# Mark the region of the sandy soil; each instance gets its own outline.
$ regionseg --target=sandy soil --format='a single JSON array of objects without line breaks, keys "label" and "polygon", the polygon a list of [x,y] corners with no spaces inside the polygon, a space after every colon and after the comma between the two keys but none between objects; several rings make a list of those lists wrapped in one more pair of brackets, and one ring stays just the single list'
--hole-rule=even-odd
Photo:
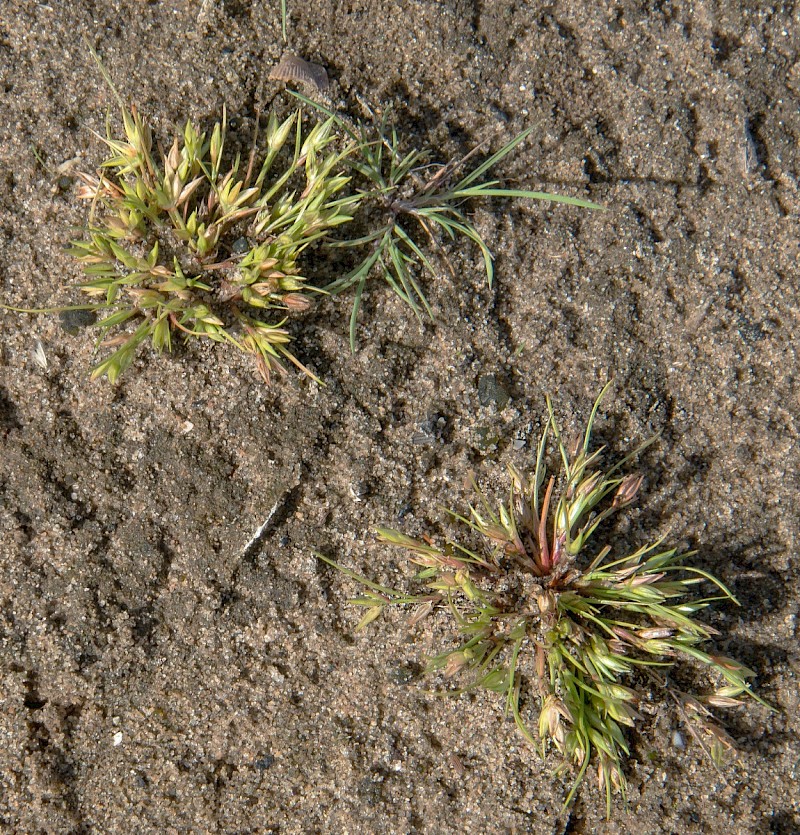
[{"label": "sandy soil", "polygon": [[[427,285],[438,323],[423,326],[376,281],[365,297],[358,355],[349,356],[346,331],[350,297],[326,301],[292,326],[299,356],[325,378],[326,389],[296,376],[265,389],[243,357],[198,344],[166,358],[145,353],[117,388],[89,380],[91,334],[66,332],[58,317],[3,313],[0,382],[0,828],[12,833],[594,833],[794,833],[800,831],[798,713],[798,421],[797,310],[800,33],[796,14],[776,5],[733,2],[592,3],[491,0],[288,0],[290,48],[329,69],[331,104],[360,116],[359,100],[393,105],[410,146],[429,145],[442,160],[462,154],[487,135],[501,141],[532,125],[532,137],[501,170],[507,181],[588,198],[609,206],[608,213],[503,201],[476,207],[474,219],[497,253],[497,283],[487,288],[478,251],[463,246],[449,254],[457,273]],[[444,700],[423,693],[418,666],[435,636],[435,623],[409,633],[398,615],[354,635],[353,584],[318,562],[314,548],[385,581],[404,583],[405,566],[373,542],[375,524],[398,525],[413,534],[448,530],[439,503],[464,508],[470,468],[493,497],[502,495],[507,463],[530,469],[547,391],[572,429],[584,420],[594,396],[611,375],[617,381],[597,434],[618,449],[657,431],[662,438],[642,459],[647,484],[641,506],[616,533],[623,548],[667,532],[732,587],[742,604],[713,610],[723,649],[757,670],[759,691],[781,712],[753,708],[726,718],[741,748],[739,760],[719,775],[690,741],[682,753],[671,744],[675,718],[659,711],[631,740],[629,804],[606,823],[602,799],[589,781],[569,812],[560,808],[568,782],[524,744],[491,696]],[[84,43],[95,46],[126,99],[135,100],[163,137],[187,117],[214,120],[224,104],[248,128],[265,74],[282,53],[278,0],[0,2],[0,293],[4,302],[33,305],[75,301],[63,288],[80,275],[63,247],[85,216],[71,167],[52,175],[36,162],[34,147],[52,171],[68,160],[89,171],[99,162],[108,95]],[[486,397],[486,375],[494,375],[511,397],[504,409]],[[46,370],[31,357],[38,338],[47,356]],[[279,84],[265,84],[261,102],[283,94]]]}]

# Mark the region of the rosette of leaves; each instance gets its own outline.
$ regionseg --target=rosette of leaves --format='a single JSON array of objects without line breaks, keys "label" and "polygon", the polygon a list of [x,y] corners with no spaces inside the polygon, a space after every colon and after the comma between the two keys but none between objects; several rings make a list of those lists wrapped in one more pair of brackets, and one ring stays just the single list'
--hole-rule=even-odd
[{"label": "rosette of leaves", "polygon": [[96,323],[102,332],[99,345],[115,349],[93,368],[93,377],[106,376],[113,383],[132,361],[139,347],[148,340],[157,351],[171,350],[175,336],[224,342],[254,355],[257,368],[265,380],[287,360],[314,376],[289,350],[290,335],[283,326],[289,313],[309,308],[313,292],[299,262],[304,250],[336,227],[351,220],[351,211],[360,198],[344,190],[349,180],[341,165],[353,147],[338,145],[334,119],[318,122],[305,131],[299,110],[281,122],[271,114],[263,136],[263,158],[256,165],[255,144],[246,166],[238,152],[231,160],[226,153],[227,122],[224,114],[208,136],[189,121],[166,153],[156,157],[150,128],[135,108],[122,114],[125,138],[104,137],[110,152],[96,176],[83,175],[80,196],[92,201],[91,219],[83,237],[73,242],[70,252],[81,262],[86,279],[77,286],[97,302],[86,306],[106,314]]},{"label": "rosette of leaves", "polygon": [[[393,529],[378,529],[379,541],[403,549],[419,569],[414,579],[424,589],[408,592],[380,585],[320,555],[324,560],[363,584],[365,591],[350,602],[367,609],[357,628],[363,628],[390,606],[412,606],[411,625],[434,613],[450,617],[455,633],[454,645],[429,659],[426,672],[449,678],[467,677],[465,685],[445,691],[457,694],[480,687],[501,694],[523,737],[544,750],[549,742],[562,757],[561,769],[573,766],[576,776],[565,802],[569,805],[589,767],[594,767],[610,813],[613,792],[626,793],[623,761],[629,752],[625,731],[643,720],[637,706],[659,692],[717,767],[735,744],[711,713],[714,708],[734,708],[751,699],[767,705],[750,687],[753,671],[734,659],[716,653],[706,645],[718,632],[695,616],[714,601],[735,599],[720,581],[659,541],[618,556],[599,536],[607,519],[632,504],[643,482],[641,476],[621,471],[648,442],[610,467],[602,468],[603,447],[590,452],[591,432],[601,398],[597,399],[581,441],[570,450],[563,440],[548,398],[548,421],[539,443],[535,471],[529,479],[511,467],[509,502],[493,509],[476,487],[479,500],[466,516],[451,512],[451,516],[481,536],[483,546],[477,550],[451,540],[440,546],[427,538],[417,540]],[[681,692],[667,675],[678,662],[689,662],[704,671],[709,689],[700,695]],[[554,438],[561,464],[559,475],[548,475],[546,452],[549,438]],[[709,596],[694,593],[703,584],[713,590]]]}]

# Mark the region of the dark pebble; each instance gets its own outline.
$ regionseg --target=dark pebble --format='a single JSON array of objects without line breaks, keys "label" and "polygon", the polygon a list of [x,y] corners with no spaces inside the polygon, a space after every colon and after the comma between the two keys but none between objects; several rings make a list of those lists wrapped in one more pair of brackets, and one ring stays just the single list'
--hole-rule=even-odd
[{"label": "dark pebble", "polygon": [[478,381],[478,397],[481,405],[486,406],[494,403],[498,411],[503,409],[508,404],[510,397],[508,392],[504,386],[499,382],[495,374],[485,374],[480,377]]},{"label": "dark pebble", "polygon": [[64,331],[71,335],[76,335],[80,329],[93,325],[96,321],[97,316],[95,311],[91,310],[64,310],[59,313],[60,325]]}]

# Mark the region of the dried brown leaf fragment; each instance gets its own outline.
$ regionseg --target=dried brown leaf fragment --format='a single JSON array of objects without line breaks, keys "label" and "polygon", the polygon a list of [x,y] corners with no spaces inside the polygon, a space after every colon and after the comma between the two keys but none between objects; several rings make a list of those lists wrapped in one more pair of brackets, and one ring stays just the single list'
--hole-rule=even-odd
[{"label": "dried brown leaf fragment", "polygon": [[302,58],[286,53],[271,71],[268,78],[272,80],[282,81],[288,83],[297,82],[315,88],[319,93],[328,89],[329,83],[327,72],[323,66],[309,62]]}]

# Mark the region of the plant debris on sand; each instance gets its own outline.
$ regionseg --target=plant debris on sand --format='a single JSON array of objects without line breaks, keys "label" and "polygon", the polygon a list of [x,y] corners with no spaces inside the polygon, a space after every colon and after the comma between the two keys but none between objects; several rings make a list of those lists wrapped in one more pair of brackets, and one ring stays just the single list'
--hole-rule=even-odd
[{"label": "plant debris on sand", "polygon": [[[624,731],[643,719],[636,707],[656,691],[672,704],[694,739],[718,766],[735,743],[712,716],[712,708],[736,707],[749,697],[766,706],[747,682],[755,673],[740,663],[704,647],[718,632],[695,617],[715,600],[735,600],[729,590],[710,573],[685,563],[688,555],[663,547],[660,539],[623,556],[613,554],[611,545],[597,542],[602,523],[633,502],[643,481],[641,476],[621,471],[651,440],[606,469],[599,465],[605,448],[589,451],[592,429],[605,387],[595,404],[581,442],[569,449],[562,438],[549,398],[547,423],[538,447],[535,471],[529,479],[510,467],[511,490],[508,504],[494,510],[476,487],[479,503],[465,516],[450,512],[454,518],[482,536],[485,546],[477,551],[451,540],[441,547],[428,539],[418,540],[391,529],[378,529],[379,541],[403,548],[420,569],[415,577],[426,589],[413,594],[382,586],[322,556],[324,560],[363,584],[367,590],[350,602],[367,608],[358,628],[366,626],[390,605],[414,605],[409,623],[415,624],[436,610],[449,614],[458,637],[456,646],[431,657],[426,670],[449,678],[467,674],[471,680],[452,694],[480,687],[500,693],[524,738],[538,745],[524,714],[533,696],[538,703],[537,733],[543,749],[549,741],[577,773],[565,803],[570,803],[589,766],[593,764],[610,813],[613,790],[625,795],[624,757],[630,753]],[[694,662],[707,671],[710,681],[709,691],[697,696],[679,690],[666,675],[680,659]],[[562,464],[560,474],[548,476],[546,453],[552,435]],[[692,596],[693,590],[704,582],[715,588],[711,596]]]}]

